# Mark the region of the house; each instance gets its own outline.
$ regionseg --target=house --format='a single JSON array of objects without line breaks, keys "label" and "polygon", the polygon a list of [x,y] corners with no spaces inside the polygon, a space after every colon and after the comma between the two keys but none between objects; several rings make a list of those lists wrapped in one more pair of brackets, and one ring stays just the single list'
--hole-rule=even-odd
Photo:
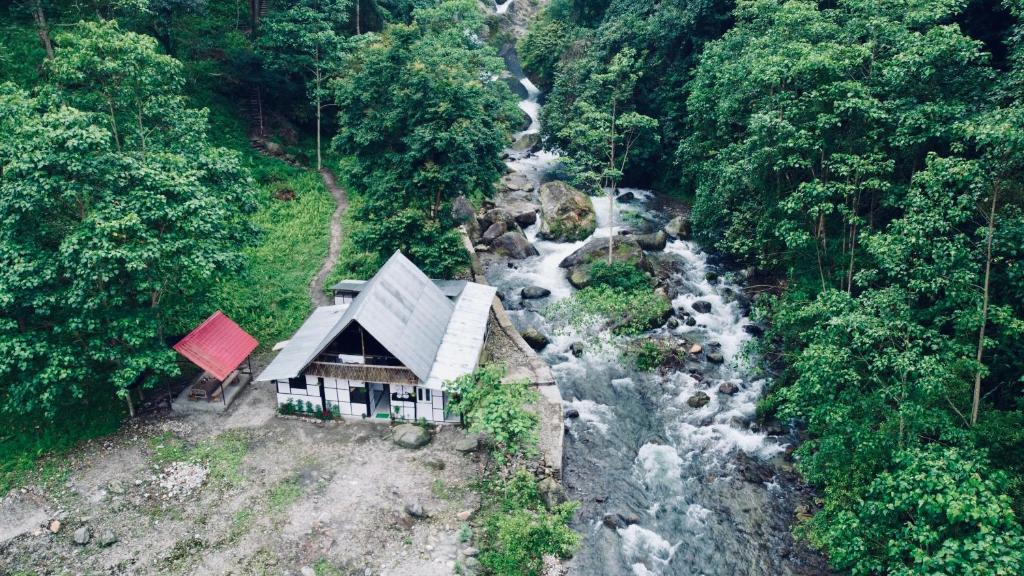
[{"label": "house", "polygon": [[317,308],[256,380],[274,382],[279,406],[290,402],[327,409],[340,416],[447,422],[460,421],[449,410],[449,399],[444,390],[444,383],[474,370],[478,365],[484,346],[495,288],[471,282],[431,280],[400,252],[396,252],[369,281],[346,280],[333,287],[336,304]]}]

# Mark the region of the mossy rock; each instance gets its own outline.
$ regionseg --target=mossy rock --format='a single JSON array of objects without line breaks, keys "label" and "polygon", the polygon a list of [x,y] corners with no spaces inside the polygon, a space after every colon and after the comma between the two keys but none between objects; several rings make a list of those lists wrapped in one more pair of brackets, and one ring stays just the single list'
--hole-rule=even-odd
[{"label": "mossy rock", "polygon": [[540,189],[541,211],[541,221],[538,235],[545,239],[564,242],[580,241],[592,235],[596,229],[596,214],[590,197],[564,182],[554,181],[543,184]]}]

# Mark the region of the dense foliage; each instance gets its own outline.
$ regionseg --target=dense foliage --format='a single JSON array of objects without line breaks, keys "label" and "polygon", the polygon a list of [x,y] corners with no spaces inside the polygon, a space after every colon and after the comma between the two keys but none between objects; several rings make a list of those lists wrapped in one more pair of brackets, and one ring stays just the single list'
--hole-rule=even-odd
[{"label": "dense foliage", "polygon": [[556,302],[548,306],[547,316],[558,323],[573,329],[580,334],[599,334],[601,330],[591,330],[595,326],[608,326],[617,335],[637,335],[660,324],[671,310],[671,303],[665,295],[652,289],[650,279],[645,272],[630,263],[618,262],[611,264],[601,261],[594,263],[590,271],[590,284],[574,293],[568,298]]},{"label": "dense foliage", "polygon": [[362,223],[353,240],[378,264],[399,248],[431,275],[445,276],[465,266],[466,258],[452,218],[451,201],[461,195],[479,199],[488,195],[504,168],[499,156],[513,124],[521,118],[506,84],[497,79],[503,63],[476,35],[483,26],[482,14],[475,2],[453,0],[414,10],[411,24],[393,24],[379,34],[363,34],[358,40],[333,87],[338,111],[338,132],[333,141],[334,149],[355,159],[347,171],[348,179],[362,196],[355,215]]},{"label": "dense foliage", "polygon": [[482,433],[493,460],[479,486],[482,503],[477,524],[482,528],[476,539],[481,551],[480,562],[490,573],[501,576],[542,575],[544,565],[543,556],[570,557],[578,544],[580,536],[568,526],[577,506],[576,502],[559,502],[543,497],[537,478],[521,466],[519,456],[535,455],[538,438],[539,418],[527,405],[538,402],[538,394],[527,381],[504,381],[505,369],[502,365],[489,364],[446,384],[446,391],[452,395],[451,410],[464,416],[472,432]]},{"label": "dense foliage", "polygon": [[662,150],[640,149],[621,177],[692,197],[697,237],[783,287],[780,296],[760,302],[759,312],[774,325],[766,351],[781,373],[763,407],[767,413],[805,425],[809,438],[798,450],[800,472],[823,491],[824,507],[800,532],[828,552],[835,566],[858,574],[1017,573],[1024,571],[1020,518],[1024,511],[1024,376],[1024,263],[1024,169],[1022,5],[1018,2],[939,0],[926,2],[884,1],[743,0],[735,4],[708,2],[613,2],[596,18],[593,3],[553,1],[521,47],[530,73],[553,90],[544,114],[547,141],[579,156],[565,136],[567,127],[580,121],[578,100],[616,66],[616,56],[630,49],[639,57],[638,77],[627,106],[658,121]]},{"label": "dense foliage", "polygon": [[190,108],[181,94],[180,64],[159,52],[153,39],[120,30],[116,23],[84,23],[55,39],[55,56],[46,64],[49,81],[35,97],[8,84],[0,91],[0,211],[4,216],[0,228],[0,304],[3,320],[0,330],[0,373],[4,382],[0,403],[3,412],[53,414],[93,392],[101,396],[178,372],[174,354],[164,341],[164,328],[180,306],[206,296],[216,274],[238,268],[238,250],[252,235],[244,216],[252,209],[248,175],[233,152],[212,147],[207,141],[205,111]]}]

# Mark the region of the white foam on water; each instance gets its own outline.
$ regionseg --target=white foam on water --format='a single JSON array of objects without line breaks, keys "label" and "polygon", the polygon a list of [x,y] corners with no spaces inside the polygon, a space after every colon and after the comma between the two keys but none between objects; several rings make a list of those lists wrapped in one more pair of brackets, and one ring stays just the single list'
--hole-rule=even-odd
[{"label": "white foam on water", "polygon": [[613,417],[613,409],[609,406],[597,403],[591,400],[585,399],[578,399],[568,402],[563,402],[564,405],[574,408],[579,412],[579,416],[578,420],[585,423],[604,434],[607,433],[609,426],[607,420]]},{"label": "white foam on water", "polygon": [[495,4],[495,10],[496,14],[505,14],[508,10],[514,0],[507,0],[502,4]]},{"label": "white foam on water", "polygon": [[687,508],[686,512],[687,524],[692,528],[705,527],[707,520],[712,516],[712,511],[697,504],[690,504]]},{"label": "white foam on water", "polygon": [[[672,558],[680,543],[672,544],[655,532],[636,524],[624,528],[616,529],[622,540],[622,547],[624,555],[633,561],[634,568],[639,563],[649,570],[662,566],[666,566]],[[647,572],[653,574],[658,572]]]},{"label": "white foam on water", "polygon": [[636,459],[636,463],[645,486],[650,490],[657,488],[664,488],[677,492],[682,489],[682,469],[683,461],[673,446],[648,443],[641,446]]}]

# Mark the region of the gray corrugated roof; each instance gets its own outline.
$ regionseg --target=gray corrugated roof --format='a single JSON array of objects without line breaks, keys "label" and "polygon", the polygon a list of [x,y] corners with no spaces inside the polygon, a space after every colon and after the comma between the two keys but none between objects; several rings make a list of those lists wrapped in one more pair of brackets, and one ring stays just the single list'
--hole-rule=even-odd
[{"label": "gray corrugated roof", "polygon": [[[467,282],[464,280],[455,280],[433,279],[432,281],[442,292],[446,296],[450,298],[454,298],[460,295]],[[346,279],[339,282],[331,287],[332,290],[337,291],[360,292],[365,288],[367,281]]]},{"label": "gray corrugated roof", "polygon": [[[357,322],[424,383],[432,378],[439,383],[451,372],[463,373],[463,363],[472,362],[471,370],[475,365],[486,328],[489,307],[494,295],[494,288],[463,281],[432,281],[401,253],[397,251],[363,287],[350,304],[317,308],[287,345],[257,379],[261,381],[291,378],[297,375],[325,348],[353,322]],[[446,297],[445,291],[459,296],[457,305]],[[448,363],[454,363],[452,370],[441,368]],[[439,356],[445,359],[438,365]]]},{"label": "gray corrugated roof", "polygon": [[292,337],[281,351],[256,379],[258,381],[281,380],[296,376],[309,362],[308,358],[316,356],[319,352],[319,347],[326,334],[344,317],[345,311],[349,308],[349,304],[317,307],[312,314]]},{"label": "gray corrugated roof", "polygon": [[443,339],[438,351],[428,379],[424,382],[426,387],[439,390],[443,389],[444,383],[471,372],[475,369],[484,345],[491,306],[496,294],[496,288],[490,286],[473,283],[466,283],[464,289],[456,302]]}]

